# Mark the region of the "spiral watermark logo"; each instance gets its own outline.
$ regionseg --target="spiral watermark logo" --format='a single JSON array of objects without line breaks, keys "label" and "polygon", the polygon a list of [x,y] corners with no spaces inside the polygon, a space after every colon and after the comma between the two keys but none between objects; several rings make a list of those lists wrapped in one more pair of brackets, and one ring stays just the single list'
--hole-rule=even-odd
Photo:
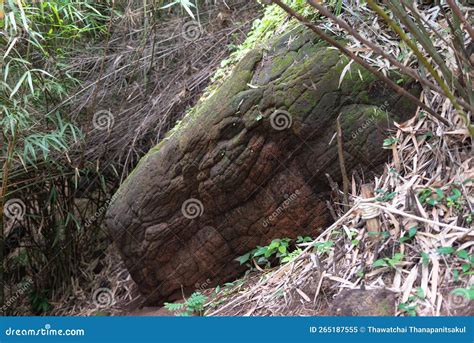
[{"label": "spiral watermark logo", "polygon": [[182,35],[185,40],[190,41],[195,41],[201,37],[202,33],[202,28],[200,24],[196,21],[188,21],[183,25],[182,30]]},{"label": "spiral watermark logo", "polygon": [[470,297],[470,293],[468,289],[465,289],[459,288],[454,290],[449,294],[448,299],[448,304],[454,308],[464,308],[468,306],[471,300]]},{"label": "spiral watermark logo", "polygon": [[270,115],[270,120],[272,128],[278,131],[281,131],[290,128],[292,124],[292,118],[291,114],[287,111],[283,110],[277,110]]},{"label": "spiral watermark logo", "polygon": [[96,112],[93,117],[93,125],[95,129],[100,130],[109,130],[114,126],[115,120],[114,116],[113,115],[110,111],[106,110],[102,110],[97,112]]},{"label": "spiral watermark logo", "polygon": [[114,298],[112,291],[108,288],[99,288],[94,291],[94,292],[92,297],[94,305],[95,305],[100,308],[104,308],[112,306],[115,303]]},{"label": "spiral watermark logo", "polygon": [[26,212],[26,207],[25,203],[20,199],[14,198],[5,202],[3,211],[6,218],[17,220],[22,220]]},{"label": "spiral watermark logo", "polygon": [[202,215],[204,211],[204,207],[201,201],[197,199],[193,198],[190,198],[183,202],[181,209],[182,212],[184,216],[185,217],[189,219],[194,219]]}]

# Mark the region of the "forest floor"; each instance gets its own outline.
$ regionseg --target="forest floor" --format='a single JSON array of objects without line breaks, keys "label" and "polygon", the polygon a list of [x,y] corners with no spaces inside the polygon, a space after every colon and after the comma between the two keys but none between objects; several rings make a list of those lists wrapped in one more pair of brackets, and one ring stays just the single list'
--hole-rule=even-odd
[{"label": "forest floor", "polygon": [[[380,299],[394,297],[389,314],[430,316],[449,315],[474,315],[474,304],[472,300],[474,243],[473,208],[474,168],[471,139],[462,119],[449,101],[438,94],[424,89],[420,99],[440,114],[450,125],[444,127],[420,109],[408,122],[396,124],[396,131],[389,136],[382,147],[391,151],[391,162],[386,165],[384,173],[374,180],[375,193],[369,196],[363,192],[362,185],[354,177],[350,182],[348,195],[336,188],[335,197],[332,201],[332,210],[336,215],[335,222],[311,242],[300,244],[302,252],[290,262],[269,270],[262,270],[255,264],[256,270],[243,279],[218,290],[198,290],[210,296],[205,310],[205,315],[317,315],[328,314],[328,308],[341,306],[352,315],[370,315]],[[405,54],[398,39],[362,7],[357,9],[364,22],[352,24],[386,49],[391,50],[408,65],[413,57]],[[349,44],[350,49],[361,51],[360,56],[383,69],[384,62],[353,39]],[[447,25],[445,18],[430,7],[423,13],[439,31]],[[455,57],[446,52],[444,40],[433,33],[433,44],[449,56],[446,60],[455,69]],[[165,314],[162,308],[125,313]],[[324,28],[343,34],[339,26],[325,23]],[[319,249],[324,242],[332,242],[331,248],[323,251]],[[345,194],[351,199],[349,208],[342,206]],[[369,29],[365,22],[373,23]],[[378,234],[373,236],[374,227]]]},{"label": "forest floor", "polygon": [[[386,290],[394,294],[392,314],[429,316],[448,315],[474,315],[474,303],[465,296],[473,293],[474,247],[473,209],[474,169],[471,138],[455,108],[447,99],[432,91],[424,90],[419,99],[438,112],[450,125],[444,126],[421,110],[406,123],[396,123],[396,129],[381,147],[390,150],[391,160],[385,167],[384,173],[374,180],[372,196],[363,195],[362,184],[355,178],[351,178],[347,195],[334,185],[335,195],[331,202],[331,210],[335,215],[335,222],[311,241],[299,244],[300,253],[289,262],[264,271],[257,265],[252,266],[253,270],[240,280],[215,288],[199,284],[196,290],[207,296],[204,315],[225,315],[265,316],[274,315],[325,315],[330,307],[354,306],[353,314],[367,314],[358,300],[353,304],[340,302],[341,295],[346,296],[346,291],[371,291]],[[52,315],[108,315],[167,316],[175,315],[163,307],[147,307],[113,245],[102,256],[100,272],[88,276],[89,282],[74,283],[67,293],[54,298]],[[361,22],[352,22],[353,27],[365,33],[407,65],[413,63],[413,56],[388,29],[362,6],[357,9]],[[385,61],[353,39],[348,39],[348,47],[378,68],[386,68]],[[428,8],[423,14],[441,33],[448,25],[441,15]],[[445,61],[452,70],[456,69],[456,60],[450,51],[446,51],[441,38],[433,34],[433,44],[449,56]],[[207,68],[205,77],[195,70],[194,81],[208,80],[221,61],[211,56],[208,60],[214,64]],[[324,28],[343,35],[343,31],[338,25],[323,23]],[[195,101],[204,89],[200,83],[199,91],[187,97],[186,105]],[[375,223],[377,234],[375,239],[367,224],[369,220]],[[161,100],[176,96],[177,87],[168,94],[160,94]],[[95,290],[104,290],[102,297],[90,297]],[[249,22],[253,9],[249,8],[249,13],[241,14]],[[323,242],[332,242],[330,246],[320,250]],[[349,206],[343,206],[345,196],[350,198]],[[244,29],[240,23],[239,32],[248,31],[249,24]],[[353,13],[347,13],[341,17],[351,17]],[[378,294],[370,302],[377,303]]]}]

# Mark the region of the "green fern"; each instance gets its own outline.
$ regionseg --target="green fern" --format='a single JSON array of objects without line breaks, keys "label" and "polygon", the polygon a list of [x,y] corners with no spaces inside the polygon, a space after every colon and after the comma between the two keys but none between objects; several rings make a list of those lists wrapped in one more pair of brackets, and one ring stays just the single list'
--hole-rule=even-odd
[{"label": "green fern", "polygon": [[185,302],[181,303],[165,303],[164,306],[166,309],[172,312],[177,312],[175,316],[188,316],[195,315],[202,316],[204,312],[204,307],[207,300],[206,296],[199,292],[194,292]]}]

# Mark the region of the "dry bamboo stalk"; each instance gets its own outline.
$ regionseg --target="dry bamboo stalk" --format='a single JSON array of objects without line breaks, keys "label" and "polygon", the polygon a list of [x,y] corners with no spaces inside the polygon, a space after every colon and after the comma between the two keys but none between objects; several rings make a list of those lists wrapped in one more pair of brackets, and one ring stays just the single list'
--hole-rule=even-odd
[{"label": "dry bamboo stalk", "polygon": [[294,17],[318,35],[322,39],[332,46],[338,49],[342,53],[359,64],[379,79],[383,81],[398,94],[405,97],[422,108],[435,118],[447,126],[453,125],[447,120],[434,111],[434,110],[425,104],[419,101],[419,99],[415,97],[404,89],[388,78],[381,72],[367,63],[364,59],[353,53],[336,40],[327,35],[324,31],[312,23],[304,16],[300,14],[284,3],[280,0],[270,0],[284,10],[290,15]]},{"label": "dry bamboo stalk", "polygon": [[[366,219],[367,232],[378,233],[380,232],[380,223],[378,217],[378,216],[372,218]],[[364,199],[369,199],[374,197],[374,185],[370,183],[366,184],[361,185],[361,194]],[[375,234],[371,237],[377,238],[379,236]]]},{"label": "dry bamboo stalk", "polygon": [[343,184],[343,193],[344,191],[343,197],[344,205],[347,209],[349,206],[349,202],[348,198],[349,190],[349,184],[350,184],[346,169],[344,157],[343,142],[343,138],[342,129],[340,123],[340,119],[341,113],[337,118],[336,123],[337,133],[338,153],[341,172],[342,176]]}]

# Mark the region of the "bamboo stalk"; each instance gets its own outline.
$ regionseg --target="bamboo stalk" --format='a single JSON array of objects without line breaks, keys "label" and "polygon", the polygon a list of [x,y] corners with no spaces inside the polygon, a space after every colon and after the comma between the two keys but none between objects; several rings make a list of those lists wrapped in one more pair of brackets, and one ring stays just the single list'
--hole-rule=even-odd
[{"label": "bamboo stalk", "polygon": [[332,46],[336,47],[339,50],[345,55],[352,59],[385,83],[397,93],[408,98],[411,101],[418,106],[422,108],[445,125],[450,126],[450,122],[441,116],[424,103],[391,80],[370,65],[360,57],[356,55],[343,46],[343,45],[327,35],[322,30],[312,23],[305,17],[295,11],[285,4],[280,0],[270,0],[279,6],[289,14],[297,19],[317,34],[322,39]]},{"label": "bamboo stalk", "polygon": [[343,183],[343,199],[345,207],[349,207],[349,202],[348,198],[349,190],[349,185],[350,183],[347,174],[347,170],[345,165],[343,145],[343,136],[341,127],[340,122],[340,118],[341,114],[340,113],[336,120],[337,137],[338,149],[338,154]]},{"label": "bamboo stalk", "polygon": [[395,23],[381,7],[376,4],[374,0],[367,0],[368,5],[389,25],[392,29],[410,48],[414,53],[419,60],[427,69],[434,78],[438,83],[445,93],[450,99],[454,103],[458,106],[453,94],[451,92],[446,84],[442,79],[434,68],[428,61],[423,54],[403,30],[399,25]]},{"label": "bamboo stalk", "polygon": [[[5,304],[5,270],[4,266],[5,260],[4,252],[5,240],[5,235],[3,223],[3,219],[5,201],[5,197],[7,192],[8,186],[9,171],[16,141],[17,126],[15,126],[12,139],[8,144],[7,151],[7,155],[2,167],[2,178],[0,190],[0,306],[1,310]],[[3,139],[6,141],[6,137],[4,135]],[[0,310],[0,313],[4,311]]]},{"label": "bamboo stalk", "polygon": [[[423,25],[416,25],[403,8],[400,2],[389,0],[387,2],[391,10],[408,29],[408,30],[424,48],[429,55],[436,63],[439,67],[444,78],[449,84],[454,84],[456,90],[467,100],[467,94],[453,74],[447,67],[445,62],[438,52],[429,38],[428,32],[424,29]],[[450,95],[445,93],[447,97]]]},{"label": "bamboo stalk", "polygon": [[[309,4],[318,10],[322,14],[332,20],[344,29],[357,40],[368,47],[377,54],[387,59],[391,63],[400,69],[401,72],[411,77],[419,82],[423,85],[441,94],[446,95],[440,87],[422,76],[414,69],[404,65],[392,56],[384,51],[380,46],[364,38],[347,23],[347,22],[331,13],[327,8],[321,5],[316,0],[308,0]],[[474,111],[474,107],[469,104],[462,99],[458,99],[459,103],[467,110]]]},{"label": "bamboo stalk", "polygon": [[[367,232],[374,233],[371,237],[375,238],[379,237],[378,233],[380,232],[380,223],[378,217],[374,217],[374,218],[365,219],[366,222]],[[370,183],[366,183],[368,184],[363,184],[361,187],[361,194],[364,199],[369,199],[374,197],[374,185]]]},{"label": "bamboo stalk", "polygon": [[378,6],[374,0],[367,0],[368,5],[382,18],[387,22],[387,23],[411,49],[417,57],[421,63],[425,66],[433,77],[444,91],[446,95],[449,99],[458,113],[464,120],[471,136],[474,136],[474,127],[471,126],[469,121],[466,115],[462,110],[459,105],[455,97],[450,90],[444,81],[439,75],[432,65],[428,61],[423,54],[418,48],[406,34],[387,14],[380,6]]},{"label": "bamboo stalk", "polygon": [[474,30],[473,28],[468,21],[467,21],[462,12],[455,2],[456,1],[450,0],[446,0],[451,9],[456,15],[464,25],[472,40],[474,41]]}]

